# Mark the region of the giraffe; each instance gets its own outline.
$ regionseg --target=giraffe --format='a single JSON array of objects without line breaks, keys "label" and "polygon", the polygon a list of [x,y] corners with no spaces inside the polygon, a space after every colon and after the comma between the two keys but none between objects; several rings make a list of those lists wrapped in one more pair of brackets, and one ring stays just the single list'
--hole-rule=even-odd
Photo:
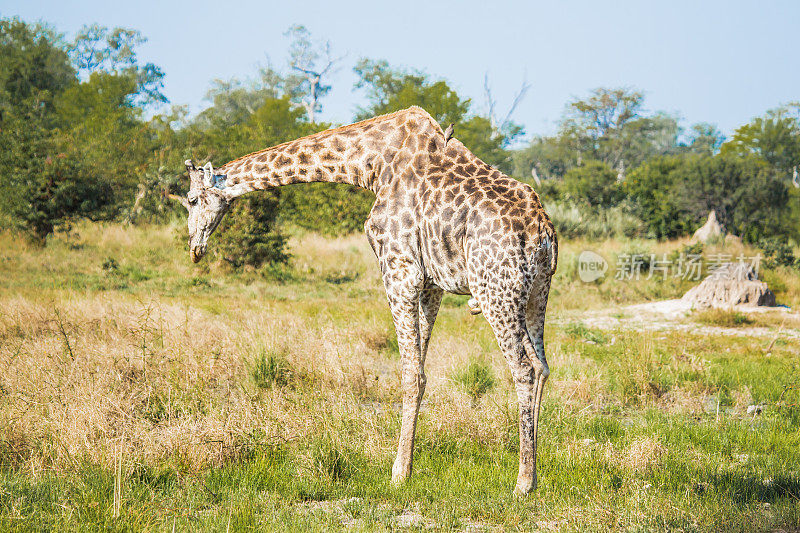
[{"label": "giraffe", "polygon": [[188,159],[186,163],[191,185],[187,196],[190,257],[196,263],[205,255],[208,240],[236,197],[253,191],[297,183],[321,181],[347,183],[373,192],[377,197],[364,226],[368,241],[377,257],[401,352],[402,421],[396,458],[392,468],[392,483],[399,484],[411,475],[415,429],[426,380],[424,365],[431,333],[444,292],[473,296],[468,303],[473,313],[482,313],[492,328],[513,377],[519,408],[520,454],[515,494],[528,494],[537,484],[536,461],[539,416],[543,387],[550,373],[545,354],[543,338],[546,306],[552,277],[557,265],[557,240],[554,227],[532,187],[512,179],[475,157],[453,134],[452,124],[445,133],[433,117],[416,105],[407,109],[305,137],[247,155],[215,169],[210,163],[199,169]]}]

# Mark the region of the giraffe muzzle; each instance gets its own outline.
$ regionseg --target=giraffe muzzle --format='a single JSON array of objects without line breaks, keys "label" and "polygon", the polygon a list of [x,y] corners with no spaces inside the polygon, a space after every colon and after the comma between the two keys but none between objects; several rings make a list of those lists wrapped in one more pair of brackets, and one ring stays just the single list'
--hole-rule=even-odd
[{"label": "giraffe muzzle", "polygon": [[195,247],[190,247],[190,257],[193,263],[197,263],[201,260],[205,253],[205,246],[199,246]]}]

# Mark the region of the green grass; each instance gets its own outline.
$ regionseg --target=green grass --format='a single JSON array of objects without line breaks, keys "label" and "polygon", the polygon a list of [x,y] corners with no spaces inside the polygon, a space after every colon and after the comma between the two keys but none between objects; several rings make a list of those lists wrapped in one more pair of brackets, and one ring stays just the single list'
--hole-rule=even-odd
[{"label": "green grass", "polygon": [[713,308],[695,313],[693,317],[697,322],[708,325],[724,327],[741,327],[755,324],[755,320],[746,314],[739,311],[726,309]]},{"label": "green grass", "polygon": [[492,389],[495,385],[495,377],[492,367],[483,361],[474,361],[464,368],[458,370],[453,374],[452,379],[461,385],[473,401],[477,401],[482,396]]},{"label": "green grass", "polygon": [[83,461],[63,473],[44,472],[34,478],[8,468],[0,470],[0,526],[5,530],[37,528],[65,530],[107,528],[118,530],[188,528],[245,530],[249,528],[289,530],[318,529],[347,529],[349,525],[388,530],[397,526],[403,512],[412,508],[424,522],[440,529],[461,529],[470,524],[530,529],[546,524],[565,530],[592,531],[610,529],[751,531],[769,529],[778,525],[797,527],[800,520],[798,466],[798,429],[778,416],[766,415],[755,428],[749,420],[715,423],[648,411],[623,421],[560,411],[551,403],[545,412],[540,451],[540,487],[531,497],[517,501],[509,492],[516,475],[517,458],[513,444],[506,449],[469,442],[463,436],[443,434],[422,423],[412,481],[398,489],[389,485],[390,456],[378,461],[327,437],[261,447],[219,468],[189,469],[174,460],[155,468],[129,463],[125,464],[120,517],[112,517],[114,473]]},{"label": "green grass", "polygon": [[[552,374],[545,387],[539,446],[539,488],[524,500],[512,497],[518,461],[517,393],[485,319],[469,315],[464,296],[445,297],[427,357],[428,386],[420,417],[412,478],[400,488],[389,483],[400,424],[400,365],[397,342],[375,261],[363,238],[323,239],[312,234],[294,238],[292,265],[235,272],[220,264],[190,264],[177,227],[80,226],[80,237],[54,239],[43,249],[32,248],[7,234],[0,236],[0,475],[0,531],[60,530],[175,531],[468,529],[586,531],[770,531],[800,529],[800,368],[796,318],[760,315],[756,324],[778,335],[767,357],[766,350],[774,337],[697,333],[680,329],[652,331],[597,329],[581,316],[587,309],[606,307],[619,314],[621,304],[674,296],[686,287],[680,281],[582,284],[568,276],[569,259],[587,244],[562,242],[565,270],[555,278],[545,339]],[[797,297],[800,280],[788,270],[774,271],[786,302]],[[739,326],[736,314],[712,315],[704,324]],[[639,243],[659,253],[680,250],[681,243]],[[595,246],[621,250],[634,244],[612,241]],[[114,513],[114,486],[121,486],[119,516]],[[747,414],[749,405],[761,405],[760,414]]]}]

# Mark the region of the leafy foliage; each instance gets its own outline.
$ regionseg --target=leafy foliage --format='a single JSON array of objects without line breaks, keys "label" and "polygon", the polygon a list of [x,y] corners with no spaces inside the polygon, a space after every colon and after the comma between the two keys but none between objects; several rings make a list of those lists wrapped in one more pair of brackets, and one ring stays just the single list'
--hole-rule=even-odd
[{"label": "leafy foliage", "polygon": [[493,370],[486,362],[480,361],[474,361],[466,367],[460,370],[453,375],[453,379],[462,386],[473,401],[476,401],[494,387],[496,381]]},{"label": "leafy foliage", "polygon": [[60,95],[76,86],[75,73],[65,52],[57,46],[55,34],[36,26],[28,26],[15,19],[0,21],[0,165],[5,175],[2,181],[2,207],[14,225],[24,230],[33,240],[41,242],[58,227],[68,227],[70,221],[81,216],[92,216],[111,199],[109,187],[97,182],[98,177],[79,155],[63,148],[66,144],[56,128],[64,124],[64,118],[58,115],[56,102]]},{"label": "leafy foliage", "polygon": [[283,188],[281,192],[280,215],[282,220],[310,230],[330,235],[338,235],[361,231],[368,216],[374,200],[372,193],[348,185],[321,183],[313,183]]},{"label": "leafy foliage", "polygon": [[[77,218],[162,221],[181,211],[175,207],[165,208],[167,193],[181,193],[182,161],[188,157],[218,165],[242,155],[325,129],[315,118],[331,88],[327,75],[340,59],[332,57],[330,43],[316,41],[304,26],[292,26],[286,34],[291,40],[284,69],[262,68],[255,81],[215,80],[208,93],[209,107],[188,121],[186,109],[176,106],[164,112],[163,73],[158,66],[139,61],[138,50],[146,38],[134,29],[85,25],[69,42],[42,25],[29,25],[17,19],[0,19],[0,166],[5,178],[0,185],[0,216],[38,241]],[[427,109],[443,127],[454,122],[456,137],[483,160],[524,181],[534,181],[563,235],[676,237],[692,232],[713,208],[728,231],[752,242],[782,237],[788,247],[800,240],[800,193],[788,184],[792,169],[800,163],[800,104],[789,102],[738,128],[728,143],[714,125],[700,123],[684,131],[672,115],[646,111],[643,93],[629,88],[599,88],[568,103],[555,135],[534,137],[527,147],[510,151],[509,145],[523,130],[511,122],[498,130],[447,82],[419,71],[398,69],[381,60],[360,59],[354,69],[366,100],[354,118],[361,119],[417,105]],[[286,260],[285,240],[277,229],[280,222],[328,233],[359,232],[373,202],[371,194],[346,185],[314,184],[280,189],[260,200],[242,199],[221,231],[227,260],[233,265],[271,264]],[[254,246],[252,255],[235,246]]]},{"label": "leafy foliage", "polygon": [[722,225],[729,231],[748,241],[754,242],[764,237],[786,232],[786,218],[789,214],[789,194],[787,186],[767,164],[755,157],[737,157],[721,154],[716,156],[664,157],[654,158],[635,170],[625,184],[628,193],[636,202],[638,213],[656,237],[674,237],[688,233],[698,227],[711,210],[715,210]]},{"label": "leafy foliage", "polygon": [[735,132],[731,140],[722,147],[723,153],[743,156],[754,154],[759,156],[776,168],[786,171],[800,163],[800,104],[791,104],[768,112],[765,116],[755,118],[749,123],[738,128]]},{"label": "leafy foliage", "polygon": [[605,163],[598,161],[590,161],[583,165],[571,169],[565,174],[563,190],[572,197],[572,199],[585,202],[592,206],[612,207],[621,201],[623,194],[615,172]]},{"label": "leafy foliage", "polygon": [[235,268],[240,268],[246,265],[257,268],[268,263],[284,263],[288,261],[289,256],[286,250],[286,237],[275,228],[278,200],[274,193],[262,192],[261,194],[253,195],[238,200],[218,228],[216,253],[225,261]]},{"label": "leafy foliage", "polygon": [[771,237],[759,241],[757,244],[762,253],[762,264],[767,268],[773,268],[783,266],[800,268],[800,260],[795,256],[793,248],[787,241],[786,237]]},{"label": "leafy foliage", "polygon": [[[73,156],[59,152],[55,157],[50,156],[29,160],[30,164],[22,175],[15,174],[10,177],[21,197],[25,199],[12,207],[11,212],[20,226],[25,229],[33,240],[42,243],[56,228],[66,229],[75,218],[84,216],[90,218],[109,202],[110,190],[97,182],[96,176],[91,173],[91,169],[84,166]],[[35,178],[25,179],[31,176]]]},{"label": "leafy foliage", "polygon": [[614,169],[621,165],[636,166],[650,156],[666,153],[675,146],[678,132],[677,119],[661,112],[651,116],[643,116],[644,95],[640,92],[622,88],[613,89],[597,88],[588,97],[571,101],[567,106],[567,110],[560,123],[560,136],[578,156],[603,161]]},{"label": "leafy foliage", "polygon": [[[359,108],[357,120],[404,109],[416,104],[427,111],[445,128],[451,123],[455,124],[455,136],[480,158],[506,172],[510,172],[511,164],[510,156],[504,148],[511,139],[492,129],[490,119],[470,114],[471,100],[460,97],[444,80],[433,81],[424,73],[417,71],[410,72],[394,69],[384,60],[361,59],[353,69],[359,78],[355,86],[365,90],[368,106]],[[515,127],[511,129],[517,135],[521,133],[521,128]]]}]

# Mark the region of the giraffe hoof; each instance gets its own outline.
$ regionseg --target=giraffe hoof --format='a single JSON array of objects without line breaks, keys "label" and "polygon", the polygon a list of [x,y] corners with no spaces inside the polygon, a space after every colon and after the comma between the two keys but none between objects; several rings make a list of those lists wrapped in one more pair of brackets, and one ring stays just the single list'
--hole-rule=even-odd
[{"label": "giraffe hoof", "polygon": [[468,300],[468,305],[470,309],[470,314],[475,315],[481,314],[482,311],[477,300],[478,299],[472,298]]},{"label": "giraffe hoof", "polygon": [[410,476],[406,475],[399,474],[393,474],[391,480],[391,485],[396,488],[401,486],[407,481]]},{"label": "giraffe hoof", "polygon": [[536,477],[532,479],[518,479],[517,483],[513,492],[515,497],[522,498],[528,495],[529,493],[537,488],[537,482]]}]

